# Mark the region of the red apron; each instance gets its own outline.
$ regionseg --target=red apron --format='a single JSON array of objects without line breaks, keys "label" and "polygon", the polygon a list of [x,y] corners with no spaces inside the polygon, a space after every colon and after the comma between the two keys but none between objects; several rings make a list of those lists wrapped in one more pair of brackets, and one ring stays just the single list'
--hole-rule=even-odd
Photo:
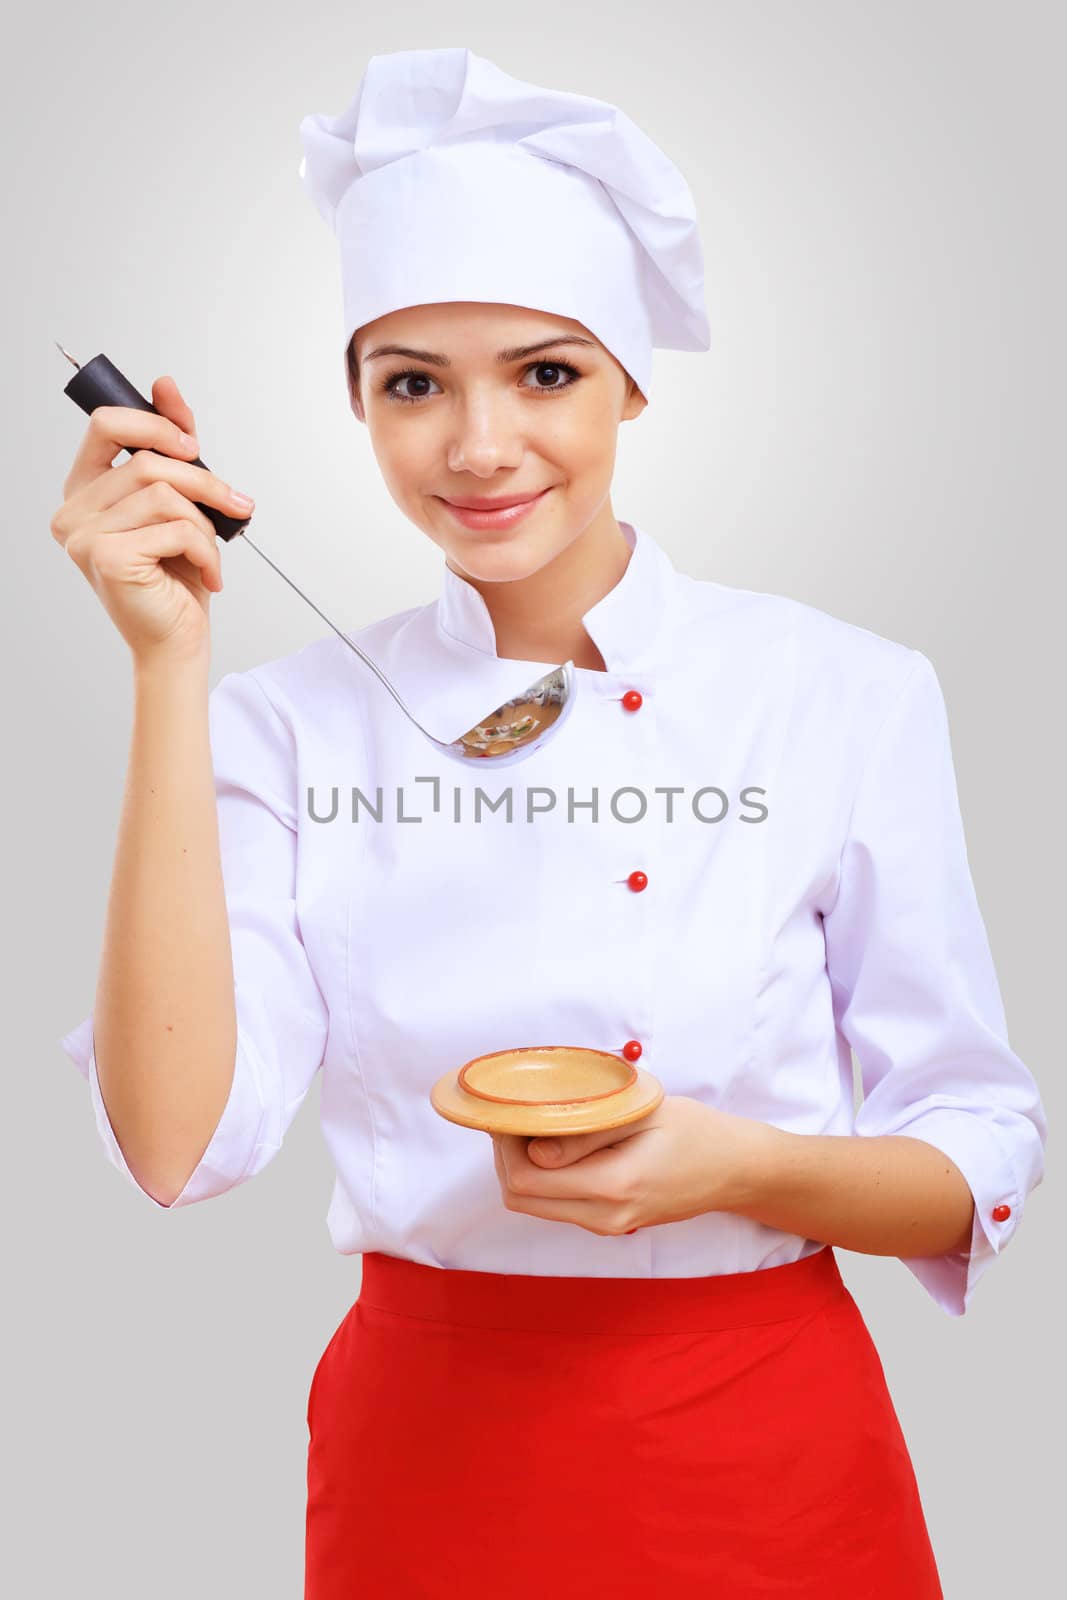
[{"label": "red apron", "polygon": [[729,1275],[674,1278],[560,1277],[442,1269],[380,1253],[364,1254],[361,1290],[320,1357],[309,1392],[305,1600],[697,1600],[749,1600],[762,1594],[836,1600],[941,1600],[942,1592],[912,1465],[876,1348],[829,1246],[794,1263]]}]

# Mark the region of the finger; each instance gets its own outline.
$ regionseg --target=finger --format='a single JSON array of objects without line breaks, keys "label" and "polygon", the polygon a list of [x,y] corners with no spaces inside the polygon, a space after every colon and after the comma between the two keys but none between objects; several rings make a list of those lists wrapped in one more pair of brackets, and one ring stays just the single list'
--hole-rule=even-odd
[{"label": "finger", "polygon": [[164,557],[185,557],[206,588],[217,593],[222,587],[219,550],[216,540],[208,538],[197,525],[184,518],[133,531],[119,532],[107,541],[93,540],[82,533],[75,534],[67,543],[67,552],[86,575],[107,582],[155,582],[159,575],[156,568]]},{"label": "finger", "polygon": [[215,526],[200,506],[168,481],[157,481],[126,497],[90,519],[90,526],[98,530],[141,527],[159,521],[189,520],[199,527],[206,537],[213,541],[217,538]]},{"label": "finger", "polygon": [[530,1136],[501,1133],[494,1136],[500,1148],[501,1159],[505,1175],[509,1180],[513,1173],[520,1174],[541,1171],[530,1160],[527,1153],[528,1146],[532,1143]]},{"label": "finger", "polygon": [[552,1137],[537,1137],[530,1139],[527,1148],[527,1154],[529,1159],[547,1167],[556,1167],[578,1158],[586,1152],[586,1148],[575,1148],[581,1144],[581,1136],[571,1135],[563,1139]]},{"label": "finger", "polygon": [[582,1160],[577,1158],[557,1169],[547,1169],[530,1159],[526,1151],[527,1138],[502,1134],[502,1157],[509,1189],[517,1194],[562,1199],[591,1199],[599,1201],[622,1199],[626,1172],[621,1165],[626,1158],[617,1146],[594,1147]]},{"label": "finger", "polygon": [[68,499],[106,473],[116,455],[124,448],[130,450],[153,449],[191,462],[200,453],[196,441],[185,442],[183,427],[171,418],[131,407],[101,405],[94,409],[64,485],[64,496]]},{"label": "finger", "polygon": [[[204,512],[169,482],[159,481],[124,497],[113,505],[95,513],[79,513],[76,531],[89,536],[109,535],[182,519],[192,522],[210,539],[216,538],[216,529]],[[67,542],[61,527],[56,535],[60,542]],[[56,520],[61,524],[64,520],[61,514]]]},{"label": "finger", "polygon": [[165,455],[139,453],[126,462],[89,482],[72,498],[64,504],[59,519],[74,523],[86,515],[103,511],[128,495],[156,483],[170,483],[193,503],[210,504],[231,514],[248,514],[248,509],[234,499],[234,489],[228,482],[209,470]]},{"label": "finger", "polygon": [[624,1229],[620,1226],[618,1205],[595,1197],[554,1198],[540,1193],[519,1193],[510,1186],[503,1147],[511,1141],[513,1150],[526,1144],[525,1136],[493,1135],[494,1162],[507,1210],[560,1222],[568,1222],[605,1236],[638,1231],[634,1229]]},{"label": "finger", "polygon": [[507,1197],[507,1209],[513,1212],[562,1223],[569,1223],[602,1235],[615,1235],[625,1231],[616,1220],[618,1209],[599,1199],[563,1199],[549,1198],[541,1195],[525,1196],[509,1191]]},{"label": "finger", "polygon": [[628,1127],[623,1129],[602,1130],[586,1134],[535,1137],[528,1140],[527,1151],[528,1158],[547,1168],[557,1168],[584,1158],[596,1150],[621,1143],[633,1131]]}]

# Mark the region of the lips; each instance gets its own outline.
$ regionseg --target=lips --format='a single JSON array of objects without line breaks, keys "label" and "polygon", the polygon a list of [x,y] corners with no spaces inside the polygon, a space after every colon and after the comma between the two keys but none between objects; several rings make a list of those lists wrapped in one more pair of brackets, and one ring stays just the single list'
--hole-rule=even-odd
[{"label": "lips", "polygon": [[487,512],[507,509],[537,499],[543,490],[518,495],[474,500],[460,500],[444,497],[447,503],[458,509]]},{"label": "lips", "polygon": [[479,502],[458,502],[439,497],[454,522],[475,533],[492,534],[508,533],[528,517],[532,517],[536,509],[554,489],[550,486],[540,492],[526,496],[502,496]]}]

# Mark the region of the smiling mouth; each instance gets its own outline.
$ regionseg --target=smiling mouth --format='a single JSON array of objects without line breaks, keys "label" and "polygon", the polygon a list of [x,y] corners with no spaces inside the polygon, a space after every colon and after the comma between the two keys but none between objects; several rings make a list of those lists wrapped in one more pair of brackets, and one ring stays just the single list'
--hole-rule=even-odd
[{"label": "smiling mouth", "polygon": [[552,490],[554,486],[549,486],[535,495],[523,498],[503,497],[507,504],[473,505],[452,501],[442,497],[437,497],[450,513],[456,523],[471,532],[486,534],[506,534],[520,525]]},{"label": "smiling mouth", "polygon": [[481,500],[461,501],[445,497],[441,497],[448,504],[457,509],[479,512],[491,512],[509,509],[515,506],[525,504],[540,497],[547,490],[542,490],[530,494]]}]

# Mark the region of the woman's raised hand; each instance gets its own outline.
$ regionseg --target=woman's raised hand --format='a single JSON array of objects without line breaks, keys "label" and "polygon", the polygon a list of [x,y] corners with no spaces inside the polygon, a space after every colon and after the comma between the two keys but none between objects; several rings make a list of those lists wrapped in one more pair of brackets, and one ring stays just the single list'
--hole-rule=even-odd
[{"label": "woman's raised hand", "polygon": [[[63,488],[65,499],[51,520],[51,531],[88,580],[138,662],[197,658],[209,647],[209,595],[222,589],[220,546],[213,524],[194,502],[209,504],[235,517],[250,513],[252,501],[235,499],[232,488],[207,469],[193,464],[199,452],[193,415],[172,377],[160,377],[153,383],[152,402],[161,415],[129,407],[103,406],[95,408]],[[111,462],[122,447],[137,453],[116,468]]]}]

